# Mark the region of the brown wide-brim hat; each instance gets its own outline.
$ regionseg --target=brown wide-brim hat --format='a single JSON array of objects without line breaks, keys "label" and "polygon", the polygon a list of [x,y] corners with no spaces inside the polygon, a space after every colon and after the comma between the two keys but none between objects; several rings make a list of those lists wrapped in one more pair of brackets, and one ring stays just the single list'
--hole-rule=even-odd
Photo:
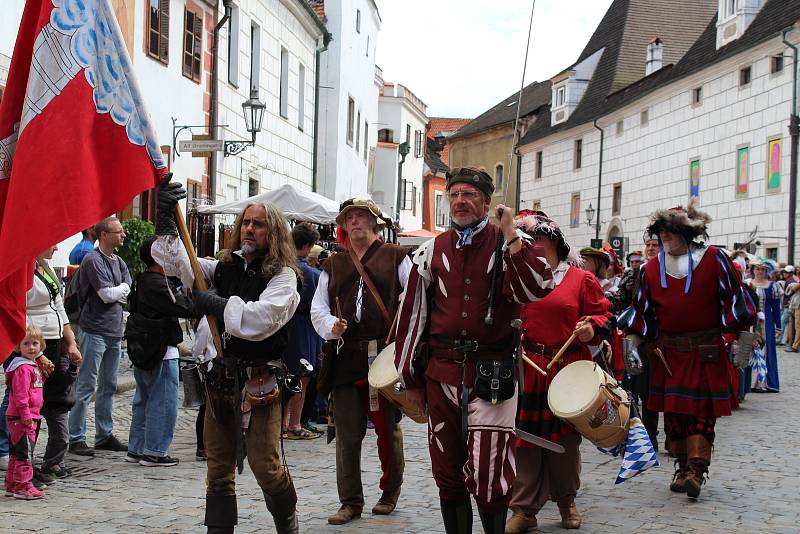
[{"label": "brown wide-brim hat", "polygon": [[603,250],[590,247],[585,247],[580,250],[581,257],[592,257],[600,260],[604,264],[607,269],[611,264],[611,259],[607,253]]},{"label": "brown wide-brim hat", "polygon": [[336,223],[343,227],[345,222],[345,217],[347,212],[353,209],[362,209],[367,211],[375,217],[378,225],[381,226],[385,225],[386,223],[382,216],[381,210],[373,200],[369,199],[363,199],[354,198],[344,201],[340,206],[340,211],[336,218]]},{"label": "brown wide-brim hat", "polygon": [[495,190],[492,178],[484,169],[475,167],[456,167],[446,173],[447,180],[445,189],[449,190],[455,183],[465,183],[474,186],[482,192],[488,197],[491,197]]}]

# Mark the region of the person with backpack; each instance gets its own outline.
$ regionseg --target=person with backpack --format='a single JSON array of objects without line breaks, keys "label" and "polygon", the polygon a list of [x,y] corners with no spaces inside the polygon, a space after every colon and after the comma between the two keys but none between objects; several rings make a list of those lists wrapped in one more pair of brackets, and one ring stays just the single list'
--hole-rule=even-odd
[{"label": "person with backpack", "polygon": [[149,237],[141,246],[139,254],[147,269],[138,276],[128,300],[130,314],[125,331],[129,356],[134,366],[134,376],[136,383],[136,391],[132,404],[132,416],[128,442],[128,452],[124,460],[146,466],[175,466],[179,461],[169,456],[167,451],[172,441],[178,409],[179,387],[178,344],[184,339],[178,317],[194,317],[194,307],[192,302],[151,256],[151,247],[157,238]]},{"label": "person with backpack", "polygon": [[119,452],[127,452],[127,445],[120,442],[113,434],[113,397],[116,390],[117,372],[121,355],[121,340],[123,333],[123,306],[130,291],[131,278],[126,263],[113,252],[124,243],[125,233],[121,223],[116,217],[107,217],[95,226],[99,245],[83,259],[80,269],[72,276],[79,276],[79,316],[78,323],[81,329],[79,343],[84,360],[78,374],[76,390],[76,402],[69,416],[70,452],[84,456],[94,456],[95,450],[86,444],[86,416],[90,400],[97,390],[95,405],[95,448]]}]

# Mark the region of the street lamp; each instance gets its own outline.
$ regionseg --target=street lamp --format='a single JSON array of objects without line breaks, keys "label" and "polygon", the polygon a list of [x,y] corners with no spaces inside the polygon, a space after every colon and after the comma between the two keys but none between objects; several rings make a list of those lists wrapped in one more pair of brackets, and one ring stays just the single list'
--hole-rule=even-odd
[{"label": "street lamp", "polygon": [[254,146],[256,138],[256,134],[261,131],[266,105],[258,99],[258,91],[251,88],[250,98],[243,103],[242,106],[246,130],[250,133],[252,137],[250,141],[241,140],[237,141],[225,141],[224,146],[224,156],[235,155],[241,153],[247,146]]},{"label": "street lamp", "polygon": [[592,206],[591,201],[585,211],[587,220],[586,224],[591,227],[594,219],[595,211],[596,211]]}]

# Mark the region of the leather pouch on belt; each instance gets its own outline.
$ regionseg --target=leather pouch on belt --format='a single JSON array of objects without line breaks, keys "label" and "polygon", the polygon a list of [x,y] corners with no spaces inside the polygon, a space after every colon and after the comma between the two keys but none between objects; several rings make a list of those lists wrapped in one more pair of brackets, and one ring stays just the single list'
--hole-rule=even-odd
[{"label": "leather pouch on belt", "polygon": [[494,404],[510,399],[514,396],[516,384],[514,359],[495,361],[483,360],[476,362],[476,380],[474,388],[474,392],[477,397]]},{"label": "leather pouch on belt", "polygon": [[698,345],[699,358],[702,363],[714,363],[718,362],[720,357],[720,353],[719,346],[715,344],[711,345]]}]

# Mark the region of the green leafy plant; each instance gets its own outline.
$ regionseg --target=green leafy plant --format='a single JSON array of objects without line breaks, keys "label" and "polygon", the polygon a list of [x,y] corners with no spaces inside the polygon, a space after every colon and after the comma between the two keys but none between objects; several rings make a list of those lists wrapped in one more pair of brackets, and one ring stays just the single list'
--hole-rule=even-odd
[{"label": "green leafy plant", "polygon": [[129,270],[132,280],[136,279],[137,275],[143,271],[145,267],[139,256],[139,250],[142,244],[146,239],[154,234],[154,226],[151,222],[136,218],[132,218],[121,222],[126,235],[123,245],[117,249],[117,253],[125,262]]}]

